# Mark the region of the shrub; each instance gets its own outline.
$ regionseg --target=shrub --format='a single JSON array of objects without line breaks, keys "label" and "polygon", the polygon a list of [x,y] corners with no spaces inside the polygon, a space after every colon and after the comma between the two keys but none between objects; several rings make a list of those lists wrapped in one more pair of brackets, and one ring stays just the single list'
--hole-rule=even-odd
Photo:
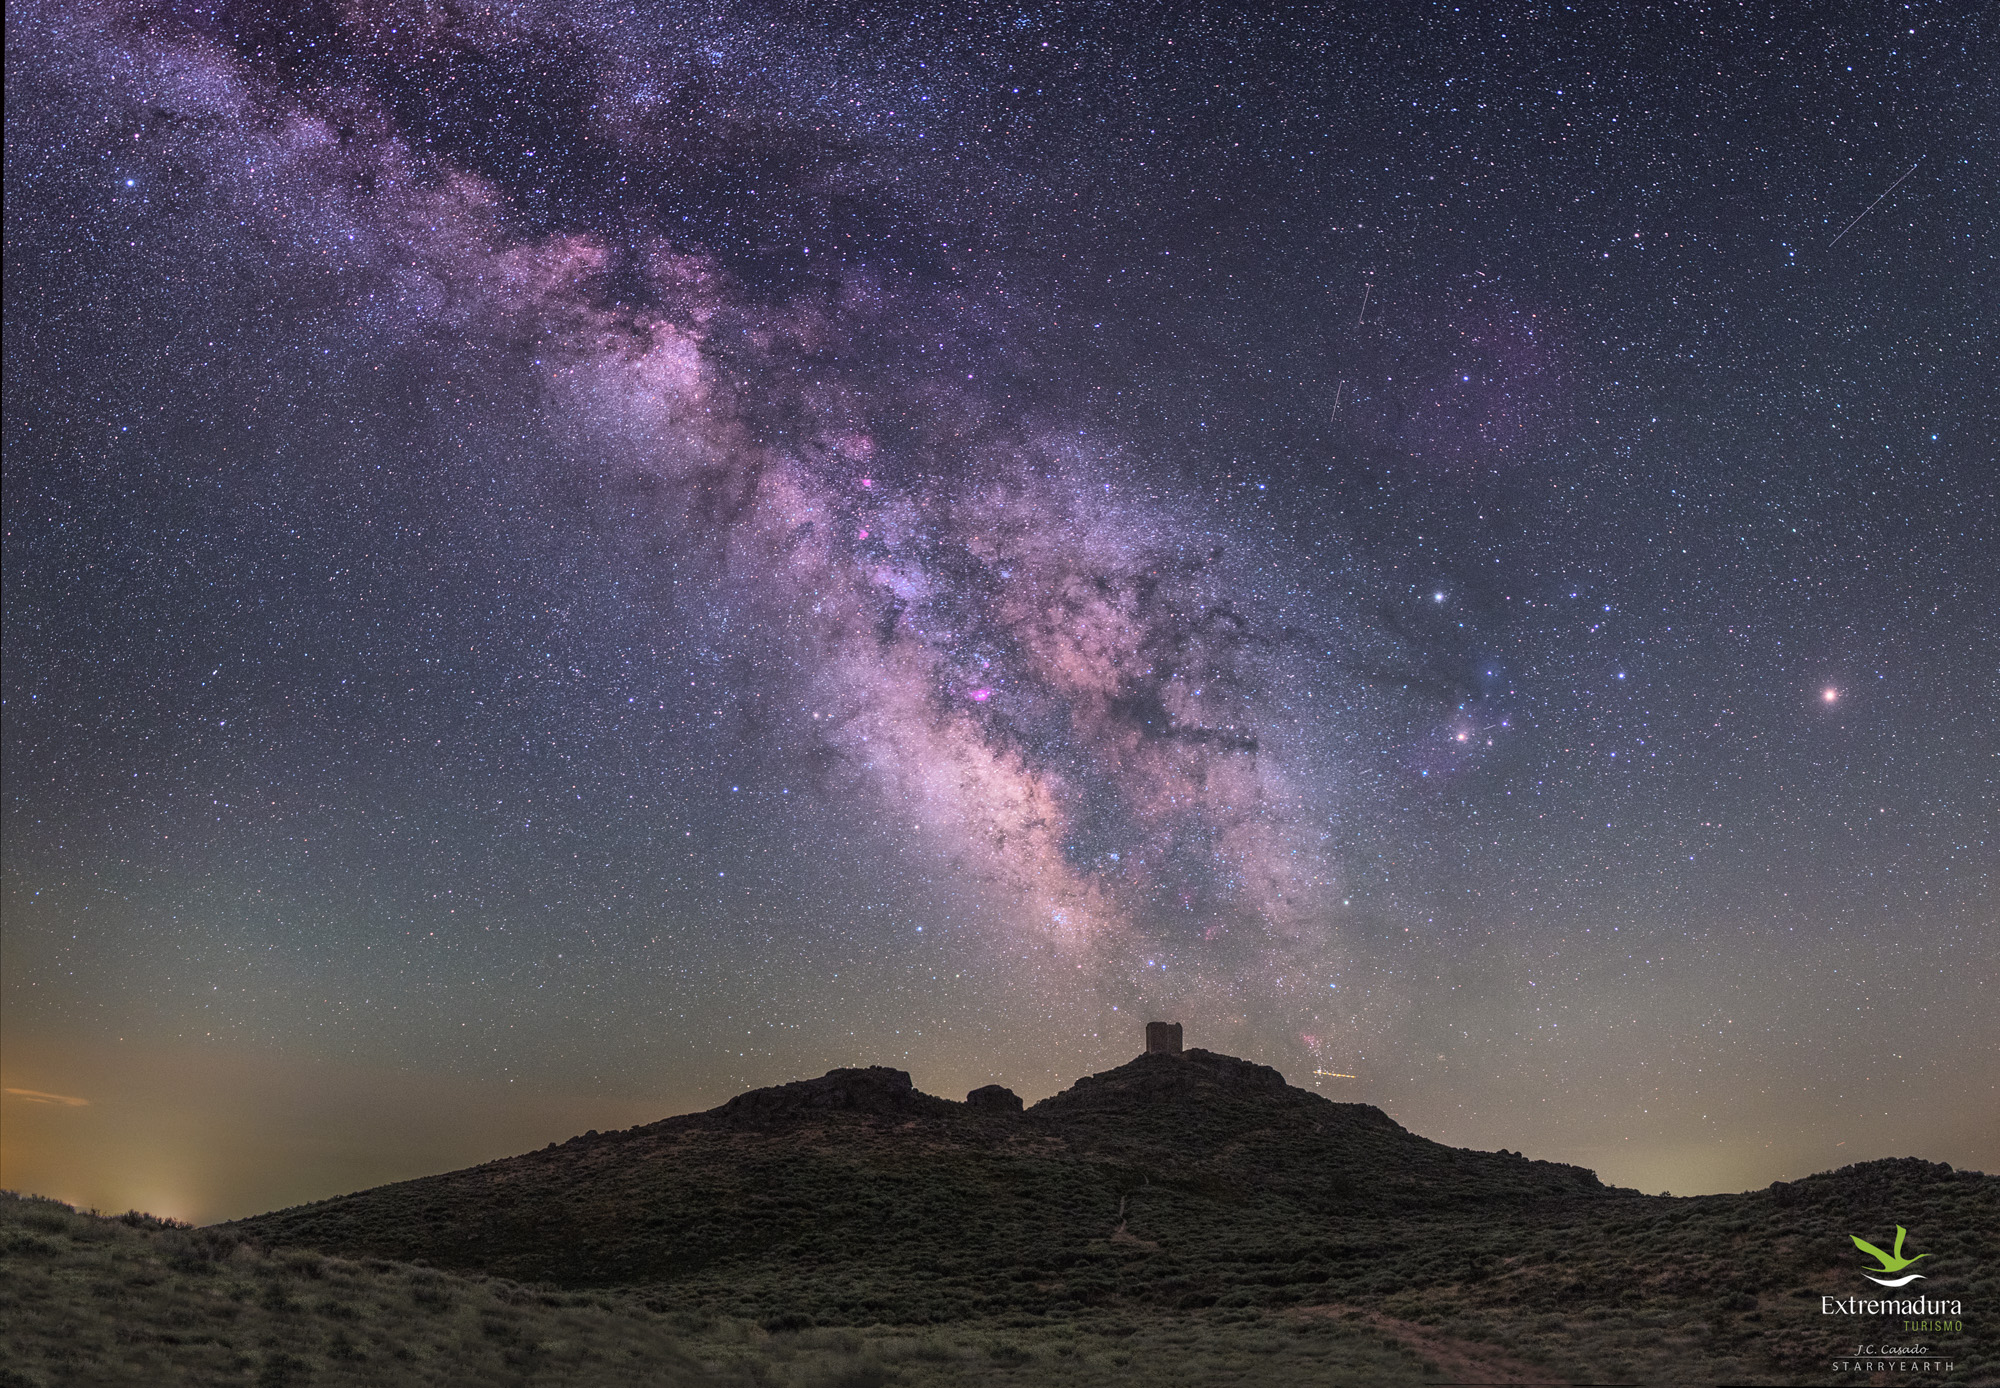
[{"label": "shrub", "polygon": [[824,1388],[883,1388],[898,1381],[899,1376],[880,1364],[866,1362],[843,1367],[816,1381]]},{"label": "shrub", "polygon": [[924,1336],[916,1341],[908,1350],[908,1358],[931,1363],[944,1363],[955,1362],[959,1357],[957,1350],[948,1342],[934,1336]]},{"label": "shrub", "polygon": [[315,1280],[323,1278],[325,1274],[325,1259],[320,1255],[311,1251],[298,1250],[286,1252],[279,1261],[279,1267],[283,1271]]},{"label": "shrub", "polygon": [[275,1351],[267,1356],[256,1381],[259,1388],[291,1388],[295,1385],[303,1385],[309,1381],[310,1367],[306,1361],[282,1351]]},{"label": "shrub", "polygon": [[437,1313],[449,1309],[453,1303],[451,1293],[444,1287],[427,1282],[413,1284],[411,1290],[411,1298],[414,1304],[430,1312]]}]

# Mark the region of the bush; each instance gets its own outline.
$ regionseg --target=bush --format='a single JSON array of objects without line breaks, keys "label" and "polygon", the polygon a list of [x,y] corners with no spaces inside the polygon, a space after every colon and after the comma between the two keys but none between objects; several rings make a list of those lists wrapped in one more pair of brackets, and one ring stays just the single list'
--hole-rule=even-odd
[{"label": "bush", "polygon": [[988,1350],[988,1356],[994,1363],[1012,1367],[1022,1365],[1032,1361],[1033,1353],[1012,1340],[1001,1340],[993,1343]]},{"label": "bush", "polygon": [[432,1313],[438,1313],[449,1309],[453,1303],[451,1293],[444,1287],[427,1282],[413,1284],[411,1291],[411,1298],[414,1304]]},{"label": "bush", "polygon": [[821,1388],[883,1388],[898,1381],[898,1376],[880,1364],[868,1362],[844,1367],[816,1381]]}]

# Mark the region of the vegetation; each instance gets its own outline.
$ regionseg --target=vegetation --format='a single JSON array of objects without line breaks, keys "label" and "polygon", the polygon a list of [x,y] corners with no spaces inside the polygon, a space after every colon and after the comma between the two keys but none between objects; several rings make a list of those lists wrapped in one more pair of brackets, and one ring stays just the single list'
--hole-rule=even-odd
[{"label": "vegetation", "polygon": [[1605,1188],[1590,1173],[1509,1153],[1457,1152],[1408,1133],[1371,1107],[1331,1104],[1245,1062],[1196,1052],[1143,1058],[1026,1110],[960,1105],[916,1093],[899,1071],[861,1070],[741,1096],[720,1109],[211,1229],[190,1230],[135,1215],[107,1221],[38,1201],[1,1201],[0,1315],[8,1358],[0,1383],[741,1383],[795,1385],[1563,1382],[1812,1384],[1856,1381],[1830,1369],[1863,1324],[1821,1315],[1821,1295],[1876,1295],[1851,1236],[1887,1238],[1902,1224],[1927,1271],[1922,1294],[1966,1301],[1962,1331],[1905,1336],[1955,1365],[1945,1382],[2000,1383],[1991,1315],[2000,1302],[2000,1180],[1915,1160],[1874,1162],[1742,1195],[1673,1199]]},{"label": "vegetation", "polygon": [[1385,1385],[1425,1382],[1422,1355],[1363,1324],[1322,1316],[1271,1319],[1253,1311],[1066,1324],[971,1323],[947,1328],[769,1328],[745,1320],[672,1311],[643,1289],[566,1291],[370,1258],[356,1260],[262,1246],[237,1231],[190,1228],[136,1213],[111,1218],[81,1213],[55,1202],[0,1194],[0,1388],[341,1385],[646,1385],[650,1387],[925,1388],[929,1385],[1110,1385],[1364,1382]]}]

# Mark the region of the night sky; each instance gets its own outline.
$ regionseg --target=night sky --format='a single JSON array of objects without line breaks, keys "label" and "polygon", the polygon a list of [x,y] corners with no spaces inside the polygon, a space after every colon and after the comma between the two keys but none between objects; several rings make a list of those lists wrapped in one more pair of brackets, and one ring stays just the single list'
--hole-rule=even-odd
[{"label": "night sky", "polygon": [[712,1105],[745,1088],[879,1062],[948,1097],[996,1081],[1033,1100],[1135,1054],[1151,1017],[1449,1143],[1577,1162],[1648,1192],[1738,1189],[1882,1155],[2000,1166],[1998,857],[2000,34],[1988,5],[1345,5],[1254,15],[1223,6],[536,3],[499,7],[19,0],[6,50],[4,1184],[97,1206],[211,1220]]}]

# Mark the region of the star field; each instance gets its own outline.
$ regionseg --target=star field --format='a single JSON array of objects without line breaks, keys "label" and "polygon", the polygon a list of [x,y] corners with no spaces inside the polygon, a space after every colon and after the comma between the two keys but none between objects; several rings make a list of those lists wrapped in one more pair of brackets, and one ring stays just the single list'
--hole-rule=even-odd
[{"label": "star field", "polygon": [[1152,1017],[1447,1142],[1574,1161],[1643,1189],[1737,1189],[1877,1155],[1995,1161],[1996,410],[1992,16],[1964,4],[1630,11],[1427,4],[1267,15],[1087,6],[520,6],[503,13],[396,6],[23,5],[10,16],[6,233],[5,986],[8,1186],[198,1218],[237,1214],[697,1106],[840,1064],[898,1064],[936,1094],[1000,1081],[1032,1099],[1128,1057]]}]

